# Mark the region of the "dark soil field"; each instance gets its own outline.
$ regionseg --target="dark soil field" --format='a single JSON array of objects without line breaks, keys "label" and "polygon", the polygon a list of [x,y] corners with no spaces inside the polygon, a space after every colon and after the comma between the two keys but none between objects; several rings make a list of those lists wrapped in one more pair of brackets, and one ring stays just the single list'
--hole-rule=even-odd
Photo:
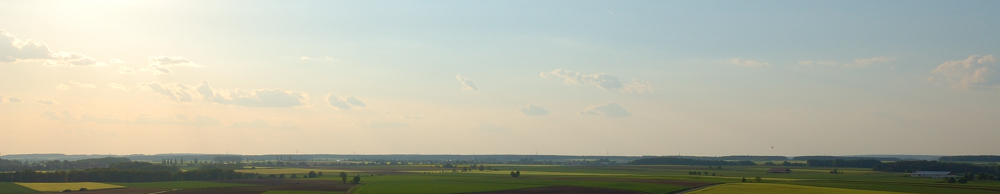
[{"label": "dark soil field", "polygon": [[167,191],[167,189],[157,189],[135,188],[118,188],[116,189],[103,189],[99,190],[81,191],[74,191],[71,193],[90,194],[146,194],[164,191]]},{"label": "dark soil field", "polygon": [[222,193],[235,194],[257,194],[272,190],[293,191],[346,191],[355,185],[341,183],[341,182],[325,180],[300,180],[294,179],[290,180],[286,179],[252,179],[248,180],[238,180],[216,181],[213,182],[235,183],[261,185],[260,186],[238,187],[216,188],[185,189],[167,192],[171,194]]},{"label": "dark soil field", "polygon": [[610,189],[600,188],[582,187],[568,186],[551,186],[549,187],[543,187],[523,189],[509,190],[500,191],[484,192],[476,193],[479,194],[643,194],[643,192],[623,190]]}]

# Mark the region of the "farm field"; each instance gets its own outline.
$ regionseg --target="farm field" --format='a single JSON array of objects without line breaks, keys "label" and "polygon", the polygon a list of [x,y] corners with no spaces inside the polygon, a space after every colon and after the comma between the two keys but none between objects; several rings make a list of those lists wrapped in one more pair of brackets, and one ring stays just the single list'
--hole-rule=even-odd
[{"label": "farm field", "polygon": [[104,183],[84,182],[74,182],[72,183],[15,183],[17,184],[30,189],[38,191],[47,192],[57,192],[62,191],[68,189],[76,191],[82,188],[86,188],[89,190],[110,189],[113,188],[122,188],[126,186],[108,184]]},{"label": "farm field", "polygon": [[130,183],[112,183],[115,184],[120,185],[131,188],[144,188],[167,189],[183,189],[206,188],[231,187],[237,187],[254,186],[256,185],[233,183],[211,182],[203,181],[171,181],[167,182],[152,182]]},{"label": "farm field", "polygon": [[898,194],[898,192],[877,191],[865,190],[819,187],[792,185],[784,184],[762,183],[731,183],[727,184],[723,184],[706,188],[691,192],[688,193],[693,194],[753,194],[788,193],[811,194],[837,194],[844,193],[867,194]]},{"label": "farm field", "polygon": [[[362,194],[385,193],[551,193],[555,192],[586,193],[672,193],[713,184],[717,184],[691,193],[731,193],[738,191],[789,193],[979,193],[1000,193],[1000,181],[973,181],[967,184],[949,184],[937,179],[912,178],[903,173],[878,172],[862,168],[838,168],[839,174],[828,173],[835,168],[791,167],[792,173],[766,173],[768,166],[731,166],[713,167],[693,165],[627,165],[605,166],[535,165],[489,165],[493,170],[460,172],[461,168],[468,165],[459,165],[455,173],[452,169],[422,165],[355,165],[357,166],[273,168],[244,169],[239,171],[266,174],[304,174],[310,171],[324,172],[323,177],[313,178],[258,179],[209,181],[185,181],[120,183],[0,183],[0,188],[6,193],[24,193],[51,192],[84,187],[89,189],[118,188],[101,190],[101,193],[132,193],[140,191],[165,191],[172,194],[237,192],[242,193],[295,193],[308,194],[343,193]],[[348,172],[348,181],[357,175],[361,177],[361,184],[344,183],[339,176],[339,172]],[[510,171],[520,171],[521,175],[515,178],[510,176]],[[744,177],[750,182],[754,182],[760,176],[760,183],[742,183]],[[701,175],[690,175],[696,171]]]},{"label": "farm field", "polygon": [[37,193],[40,191],[33,190],[29,188],[13,183],[9,182],[0,182],[0,191],[3,191],[4,193],[15,194],[24,194]]}]

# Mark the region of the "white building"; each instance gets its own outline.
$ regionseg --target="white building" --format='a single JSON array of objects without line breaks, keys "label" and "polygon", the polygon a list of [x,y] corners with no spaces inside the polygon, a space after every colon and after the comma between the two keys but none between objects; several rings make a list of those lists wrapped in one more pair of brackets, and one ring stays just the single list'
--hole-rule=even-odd
[{"label": "white building", "polygon": [[950,171],[917,171],[910,174],[910,177],[934,178],[936,178],[959,177]]}]

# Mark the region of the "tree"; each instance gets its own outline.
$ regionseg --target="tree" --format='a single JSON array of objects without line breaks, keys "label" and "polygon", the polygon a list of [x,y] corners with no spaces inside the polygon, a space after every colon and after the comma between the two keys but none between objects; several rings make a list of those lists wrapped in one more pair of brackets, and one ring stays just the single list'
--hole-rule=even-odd
[{"label": "tree", "polygon": [[310,171],[308,174],[308,177],[306,178],[316,178],[317,176],[317,175],[314,171]]},{"label": "tree", "polygon": [[947,183],[955,183],[957,182],[955,178],[953,177],[947,177],[949,178],[945,178]]},{"label": "tree", "polygon": [[958,179],[957,182],[957,183],[964,184],[965,184],[969,181],[964,177],[962,177]]},{"label": "tree", "polygon": [[478,168],[479,171],[484,171],[485,169],[486,168],[482,165],[479,165]]},{"label": "tree", "polygon": [[361,179],[360,175],[357,175],[353,178],[352,182],[353,184],[357,184],[360,183]]},{"label": "tree", "polygon": [[521,173],[519,172],[521,171],[516,171],[515,173],[515,177],[519,177]]},{"label": "tree", "polygon": [[342,171],[339,175],[342,179],[343,183],[345,183],[346,185],[347,175],[348,177],[347,173],[343,172]]},{"label": "tree", "polygon": [[761,177],[757,176],[755,179],[756,182],[761,182],[762,178],[761,180]]},{"label": "tree", "polygon": [[322,177],[323,173],[322,172],[318,172],[317,175],[318,177]]},{"label": "tree", "polygon": [[510,174],[511,177],[516,177],[515,174],[515,172],[513,171],[511,171]]},{"label": "tree", "polygon": [[282,179],[286,178],[286,175],[285,174],[281,174],[280,173],[279,178]]},{"label": "tree", "polygon": [[[292,178],[298,178],[296,174],[293,174],[289,177]],[[305,178],[305,176],[302,177]]]},{"label": "tree", "polygon": [[742,182],[746,182],[746,178],[744,176],[742,179]]},{"label": "tree", "polygon": [[463,167],[462,170],[462,172],[465,172],[469,170],[469,167]]}]

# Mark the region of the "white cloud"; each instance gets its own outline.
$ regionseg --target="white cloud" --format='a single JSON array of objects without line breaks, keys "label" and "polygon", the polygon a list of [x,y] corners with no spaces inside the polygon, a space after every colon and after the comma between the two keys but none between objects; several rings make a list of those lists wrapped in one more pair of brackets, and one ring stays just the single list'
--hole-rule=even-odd
[{"label": "white cloud", "polygon": [[548,113],[550,112],[545,109],[544,108],[529,104],[528,106],[519,108],[518,111],[525,115],[532,116],[545,115],[550,114]]},{"label": "white cloud", "polygon": [[120,66],[118,72],[122,74],[134,74],[136,71],[128,67],[124,66]]},{"label": "white cloud", "polygon": [[19,39],[4,30],[0,30],[0,62],[14,63],[24,61],[40,61],[49,66],[102,66],[107,64],[98,61],[91,57],[79,53],[60,51],[62,52],[52,52],[47,45],[43,42],[29,39],[25,40]]},{"label": "white cloud", "polygon": [[295,130],[300,128],[291,123],[286,121],[281,123],[277,125],[273,125],[261,119],[256,119],[249,122],[236,122],[231,124],[230,127],[234,128],[257,129],[268,129],[289,130]]},{"label": "white cloud", "polygon": [[379,121],[374,121],[369,123],[363,124],[363,127],[368,128],[376,129],[389,128],[402,128],[409,127],[409,124],[400,122],[389,121],[385,122]]},{"label": "white cloud", "polygon": [[737,58],[733,58],[729,60],[730,63],[741,66],[752,67],[763,67],[770,66],[770,64],[766,62],[761,62],[752,60],[748,60]]},{"label": "white cloud", "polygon": [[145,82],[143,83],[138,83],[137,87],[145,90],[152,91],[159,94],[169,97],[171,101],[180,102],[193,102],[196,100],[203,99],[206,97],[197,90],[198,87],[181,83],[173,83]]},{"label": "white cloud", "polygon": [[[947,61],[941,64],[935,69],[930,72],[939,75],[946,81],[952,85],[953,88],[966,89],[974,85],[985,84],[995,71],[990,67],[997,65],[997,61],[993,55],[980,56],[976,55],[972,55],[963,60]],[[929,81],[936,80],[933,77],[928,79]]]},{"label": "white cloud", "polygon": [[311,60],[311,58],[304,56],[303,56],[299,58],[301,59],[299,60],[306,61]]},{"label": "white cloud", "polygon": [[883,56],[878,56],[876,57],[860,59],[856,59],[855,58],[854,63],[849,63],[844,65],[850,67],[863,67],[867,66],[871,64],[880,63],[884,63],[890,61],[896,60],[895,56],[891,58]]},{"label": "white cloud", "polygon": [[365,103],[356,97],[350,96],[339,98],[331,93],[325,96],[327,102],[332,106],[344,110],[348,110],[353,108],[366,107]]},{"label": "white cloud", "polygon": [[96,88],[96,85],[94,84],[90,84],[77,82],[72,80],[70,80],[69,83],[79,88],[84,88],[91,89]]},{"label": "white cloud", "polygon": [[217,90],[213,89],[208,85],[207,81],[204,81],[197,86],[180,83],[161,83],[157,82],[139,83],[138,88],[154,92],[168,97],[173,101],[183,103],[199,101],[204,101],[230,105],[250,107],[290,107],[303,106],[308,98],[307,94],[303,92],[288,91],[280,89],[267,89],[245,90],[240,89],[224,90]]},{"label": "white cloud", "polygon": [[303,92],[287,91],[280,89],[264,89],[248,90],[234,89],[232,90],[215,90],[214,92],[216,95],[211,99],[214,103],[251,107],[292,107],[303,106],[306,99],[308,99],[308,95]]},{"label": "white cloud", "polygon": [[69,90],[75,87],[75,88],[79,88],[90,89],[96,88],[96,84],[82,83],[71,80],[69,80],[69,85],[60,83],[56,88],[58,90],[64,91]]},{"label": "white cloud", "polygon": [[110,63],[124,63],[124,61],[119,59],[113,58],[111,58],[110,61]]},{"label": "white cloud", "polygon": [[108,86],[115,89],[119,89],[124,91],[128,91],[128,88],[122,84],[116,83],[109,83]]},{"label": "white cloud", "polygon": [[54,100],[50,99],[41,99],[37,101],[38,103],[48,105],[56,105],[60,104],[60,103]]},{"label": "white cloud", "polygon": [[865,67],[869,65],[874,64],[883,63],[896,60],[896,58],[894,57],[876,56],[878,57],[867,58],[863,58],[855,59],[850,63],[844,63],[842,64],[838,62],[834,61],[801,61],[797,64],[800,66],[814,66],[812,65],[836,66],[841,65],[847,67]]},{"label": "white cloud", "polygon": [[392,110],[394,111],[389,111],[385,112],[386,115],[396,117],[410,119],[422,119],[421,117],[415,116],[410,115],[401,113],[396,110]]},{"label": "white cloud", "polygon": [[594,105],[589,107],[584,111],[579,113],[582,115],[589,115],[609,117],[629,117],[633,115],[616,103],[608,103],[606,104],[602,104]]},{"label": "white cloud", "polygon": [[471,79],[466,77],[462,77],[461,75],[456,75],[456,79],[463,85],[462,89],[464,90],[477,91],[477,88],[473,83]]},{"label": "white cloud", "polygon": [[16,97],[9,96],[5,96],[2,94],[0,94],[0,103],[20,103],[21,101],[21,99]]},{"label": "white cloud", "polygon": [[156,57],[149,57],[149,62],[150,60],[149,66],[155,74],[169,74],[173,72],[168,68],[173,67],[203,67],[198,65],[183,57],[154,56]]},{"label": "white cloud", "polygon": [[643,93],[650,92],[656,88],[647,82],[641,82],[637,80],[633,80],[630,82],[625,83],[621,82],[617,76],[604,73],[590,74],[583,74],[567,70],[557,69],[550,72],[544,72],[539,75],[544,78],[549,77],[563,78],[564,84],[570,85],[591,85],[606,90],[617,90],[626,93]]}]

